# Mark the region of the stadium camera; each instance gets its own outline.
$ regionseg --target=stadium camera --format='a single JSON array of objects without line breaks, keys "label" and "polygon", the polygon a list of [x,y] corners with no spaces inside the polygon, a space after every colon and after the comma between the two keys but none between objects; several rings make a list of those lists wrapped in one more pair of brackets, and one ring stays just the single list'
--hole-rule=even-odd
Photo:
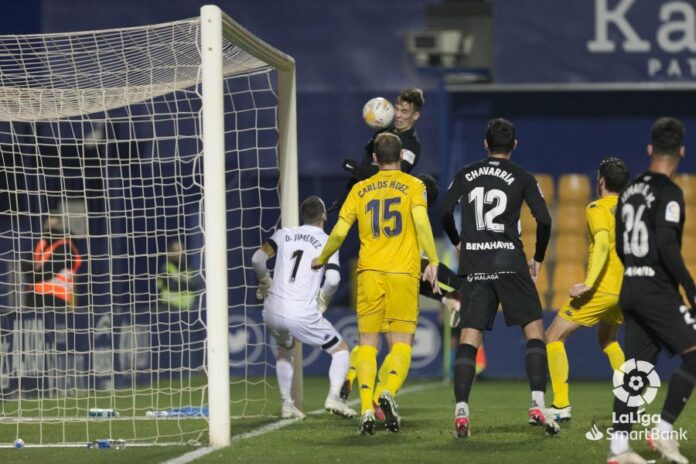
[{"label": "stadium camera", "polygon": [[416,31],[408,32],[406,36],[406,46],[408,51],[413,55],[417,65],[421,67],[436,65],[447,67],[456,67],[460,58],[470,55],[473,48],[474,40],[473,35],[464,34],[461,30],[430,30],[428,31]]}]

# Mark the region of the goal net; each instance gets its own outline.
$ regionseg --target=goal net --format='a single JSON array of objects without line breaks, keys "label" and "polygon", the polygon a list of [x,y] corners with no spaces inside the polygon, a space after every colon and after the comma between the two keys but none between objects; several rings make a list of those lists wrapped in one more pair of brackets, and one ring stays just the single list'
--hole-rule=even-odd
[{"label": "goal net", "polygon": [[205,6],[199,18],[136,28],[75,33],[0,37],[0,319],[0,446],[10,445],[19,437],[29,446],[61,445],[84,446],[97,440],[124,440],[127,445],[162,443],[196,443],[222,446],[230,443],[230,418],[269,415],[276,412],[269,401],[277,396],[268,380],[272,357],[254,296],[250,255],[280,222],[292,226],[297,220],[294,61],[260,41],[214,7]]}]

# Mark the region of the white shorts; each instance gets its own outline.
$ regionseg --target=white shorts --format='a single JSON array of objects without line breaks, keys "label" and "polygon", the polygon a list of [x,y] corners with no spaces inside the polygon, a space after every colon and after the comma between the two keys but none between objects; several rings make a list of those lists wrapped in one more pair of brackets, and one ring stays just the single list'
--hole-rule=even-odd
[{"label": "white shorts", "polygon": [[293,346],[293,338],[304,344],[320,347],[324,350],[328,350],[336,346],[343,339],[329,321],[322,316],[318,311],[307,315],[295,316],[291,318],[272,312],[267,311],[263,311],[263,315],[264,321],[277,341],[279,345],[289,349]]}]

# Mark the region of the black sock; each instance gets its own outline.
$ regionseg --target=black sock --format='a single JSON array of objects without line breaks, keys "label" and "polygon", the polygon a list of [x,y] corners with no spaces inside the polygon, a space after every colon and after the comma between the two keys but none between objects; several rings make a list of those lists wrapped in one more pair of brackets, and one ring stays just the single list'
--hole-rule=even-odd
[{"label": "black sock", "polygon": [[612,417],[613,421],[613,432],[630,432],[632,427],[632,422],[638,422],[638,408],[634,407],[629,407],[626,402],[621,400],[617,397],[614,398],[613,415]]},{"label": "black sock", "polygon": [[666,398],[661,415],[662,419],[671,424],[675,422],[686,404],[696,383],[696,352],[693,351],[682,355],[682,365],[671,377]]},{"label": "black sock", "polygon": [[466,344],[460,344],[457,350],[454,367],[454,389],[456,402],[468,402],[471,389],[476,372],[475,357],[476,359],[477,348],[472,345]]},{"label": "black sock", "polygon": [[541,391],[546,392],[548,370],[546,344],[541,339],[529,339],[527,345],[525,358],[526,370],[531,391]]}]

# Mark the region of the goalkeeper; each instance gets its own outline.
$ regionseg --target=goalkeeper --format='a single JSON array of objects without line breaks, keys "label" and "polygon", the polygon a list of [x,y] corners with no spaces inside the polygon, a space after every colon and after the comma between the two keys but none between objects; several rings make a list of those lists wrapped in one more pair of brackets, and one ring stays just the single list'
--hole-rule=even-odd
[{"label": "goalkeeper", "polygon": [[[294,405],[291,390],[293,375],[293,348],[295,339],[305,344],[320,347],[333,357],[329,371],[329,393],[325,401],[325,409],[329,412],[346,417],[354,417],[357,412],[347,406],[339,395],[341,386],[348,368],[349,357],[348,346],[330,322],[322,315],[336,290],[340,280],[338,254],[333,256],[324,273],[312,272],[307,260],[318,253],[329,238],[323,229],[326,213],[323,201],[318,196],[310,196],[302,202],[300,209],[303,225],[299,227],[278,229],[253,255],[252,263],[259,282],[256,298],[264,300],[263,318],[278,344],[276,372],[282,402],[281,417],[302,419],[306,416]],[[266,265],[267,260],[277,256],[272,280]],[[325,275],[325,280],[322,288],[321,283]]]},{"label": "goalkeeper", "polygon": [[615,215],[618,199],[618,192],[622,191],[629,181],[629,172],[626,163],[616,158],[608,158],[601,162],[597,174],[597,181],[600,198],[588,205],[586,209],[587,226],[590,237],[588,267],[585,281],[574,285],[569,292],[570,298],[559,311],[546,333],[549,370],[554,396],[553,403],[549,411],[557,421],[571,420],[568,379],[569,371],[568,359],[565,349],[565,341],[574,333],[582,327],[597,327],[597,338],[613,369],[617,370],[625,361],[624,354],[616,338],[619,325],[624,321],[619,302],[619,298],[624,270],[615,250]]},{"label": "goalkeeper", "polygon": [[345,189],[328,210],[329,213],[341,207],[352,187],[359,181],[370,177],[378,172],[378,167],[373,157],[376,138],[382,133],[391,133],[397,135],[401,141],[403,154],[400,162],[401,170],[409,174],[416,165],[420,156],[421,144],[416,131],[415,125],[419,118],[424,101],[423,91],[418,88],[407,88],[402,91],[397,98],[393,125],[375,132],[364,148],[364,156],[359,162],[352,159],[345,159],[342,167],[351,174],[351,178],[347,184]]}]

